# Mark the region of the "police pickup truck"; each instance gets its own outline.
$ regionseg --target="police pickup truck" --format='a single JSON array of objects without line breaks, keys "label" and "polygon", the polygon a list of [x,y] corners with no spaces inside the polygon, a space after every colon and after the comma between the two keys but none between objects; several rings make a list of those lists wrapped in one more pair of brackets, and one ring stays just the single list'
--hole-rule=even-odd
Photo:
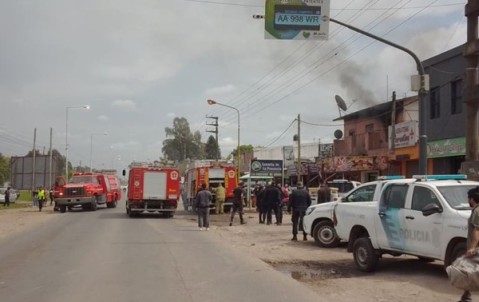
[{"label": "police pickup truck", "polygon": [[383,185],[389,181],[399,179],[404,179],[404,176],[380,176],[377,181],[367,182],[356,187],[339,200],[335,201],[312,205],[306,211],[303,221],[303,230],[314,238],[316,244],[321,247],[328,248],[335,248],[340,242],[340,238],[338,237],[334,228],[333,217],[333,212],[335,207],[338,202],[345,203],[377,203]]},{"label": "police pickup truck", "polygon": [[352,252],[356,266],[361,271],[370,272],[376,270],[380,257],[384,254],[389,254],[395,256],[406,254],[416,256],[423,261],[443,260],[446,267],[466,251],[467,222],[471,209],[468,203],[467,194],[468,190],[479,186],[479,182],[467,181],[465,175],[424,175],[385,184],[381,190],[379,202],[373,203],[338,203],[334,211],[335,229],[339,238],[348,238],[348,252]]}]

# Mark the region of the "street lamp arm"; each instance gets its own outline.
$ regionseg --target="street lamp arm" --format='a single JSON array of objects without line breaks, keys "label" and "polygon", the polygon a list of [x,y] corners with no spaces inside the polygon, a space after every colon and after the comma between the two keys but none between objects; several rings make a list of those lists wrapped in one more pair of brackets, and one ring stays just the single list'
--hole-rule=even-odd
[{"label": "street lamp arm", "polygon": [[427,94],[425,87],[425,73],[424,68],[421,62],[414,52],[404,47],[392,42],[377,36],[355,27],[332,18],[328,18],[331,22],[339,24],[359,33],[379,41],[393,47],[401,50],[409,54],[414,60],[416,64],[418,72],[420,76],[421,85],[418,93],[419,105],[419,169],[419,174],[424,175],[428,174],[427,163],[427,138],[426,131],[425,108],[425,98]]},{"label": "street lamp arm", "polygon": [[238,124],[237,135],[237,179],[239,182],[240,174],[240,113],[239,109],[229,105],[217,102],[217,101],[208,98],[207,103],[210,105],[218,105],[226,107],[235,110],[237,113],[237,120]]}]

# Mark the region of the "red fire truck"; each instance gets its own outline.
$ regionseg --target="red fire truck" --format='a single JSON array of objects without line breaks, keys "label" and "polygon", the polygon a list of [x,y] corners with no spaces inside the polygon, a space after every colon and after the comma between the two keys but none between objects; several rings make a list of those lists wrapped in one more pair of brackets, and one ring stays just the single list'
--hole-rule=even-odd
[{"label": "red fire truck", "polygon": [[[179,169],[172,167],[164,167],[152,165],[143,165],[133,166],[130,167],[128,178],[128,190],[126,204],[126,212],[131,217],[141,213],[162,214],[167,217],[173,217],[177,207],[180,194],[180,178]],[[123,170],[123,176],[127,173]]]},{"label": "red fire truck", "polygon": [[202,160],[193,163],[193,167],[187,170],[185,178],[185,188],[188,201],[186,203],[185,210],[194,210],[194,203],[196,195],[202,184],[205,183],[209,188],[213,195],[213,202],[210,209],[215,209],[215,197],[214,190],[221,182],[225,188],[226,193],[224,206],[224,210],[228,212],[231,207],[234,200],[233,191],[237,186],[237,168],[234,166],[225,162]]},{"label": "red fire truck", "polygon": [[98,205],[104,204],[109,208],[114,208],[117,206],[117,202],[121,199],[121,192],[119,180],[117,176],[112,174],[80,173],[74,173],[69,183],[66,183],[64,177],[57,177],[55,184],[55,200],[56,206],[62,213],[66,211],[67,207],[70,211],[74,207],[79,205],[85,210],[89,210],[96,211]]}]

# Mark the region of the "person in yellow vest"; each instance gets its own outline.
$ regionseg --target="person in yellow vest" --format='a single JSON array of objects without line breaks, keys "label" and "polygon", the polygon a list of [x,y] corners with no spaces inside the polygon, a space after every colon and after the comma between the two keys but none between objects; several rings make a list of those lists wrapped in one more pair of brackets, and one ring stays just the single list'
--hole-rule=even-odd
[{"label": "person in yellow vest", "polygon": [[45,201],[46,195],[45,189],[42,187],[41,186],[39,190],[37,195],[38,201],[39,211],[42,211],[42,208]]},{"label": "person in yellow vest", "polygon": [[224,205],[226,192],[224,187],[223,187],[221,183],[220,183],[215,192],[215,210],[216,214],[222,214],[224,213],[224,209],[223,207]]}]

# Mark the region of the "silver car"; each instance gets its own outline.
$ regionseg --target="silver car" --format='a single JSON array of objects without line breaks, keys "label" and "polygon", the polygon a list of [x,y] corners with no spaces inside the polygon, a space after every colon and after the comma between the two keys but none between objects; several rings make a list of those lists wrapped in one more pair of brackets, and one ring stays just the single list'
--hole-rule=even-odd
[{"label": "silver car", "polygon": [[[11,189],[10,190],[10,203],[15,203],[18,197],[18,193],[15,190]],[[4,203],[5,201],[5,193],[7,189],[6,187],[1,187],[0,190],[0,203]]]}]

